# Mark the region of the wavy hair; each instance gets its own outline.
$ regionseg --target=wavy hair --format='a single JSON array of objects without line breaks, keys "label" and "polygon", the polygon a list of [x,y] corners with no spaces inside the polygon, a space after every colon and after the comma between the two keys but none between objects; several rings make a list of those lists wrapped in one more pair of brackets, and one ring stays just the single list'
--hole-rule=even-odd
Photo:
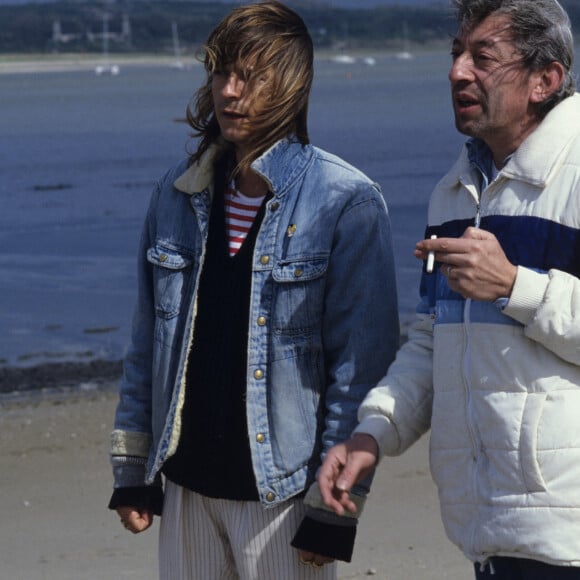
[{"label": "wavy hair", "polygon": [[452,0],[460,27],[468,29],[475,27],[492,14],[509,16],[515,47],[521,55],[525,66],[531,71],[540,71],[555,61],[561,63],[565,71],[565,78],[559,89],[538,107],[538,115],[541,120],[557,104],[575,92],[576,82],[572,70],[574,54],[574,41],[569,17],[557,0]]},{"label": "wavy hair", "polygon": [[281,138],[293,135],[303,144],[309,143],[307,123],[308,103],[313,76],[313,44],[307,28],[300,16],[278,1],[271,0],[254,4],[237,7],[219,23],[210,35],[204,47],[202,59],[207,75],[206,82],[197,92],[187,108],[187,122],[194,131],[192,136],[200,138],[197,149],[191,156],[192,161],[198,160],[209,147],[219,139],[221,133],[215,114],[212,92],[212,74],[230,69],[244,73],[245,89],[250,92],[256,88],[256,82],[260,81],[260,95],[263,105],[252,119],[252,133],[248,142],[250,153],[238,163],[236,170],[246,169],[260,155]]}]

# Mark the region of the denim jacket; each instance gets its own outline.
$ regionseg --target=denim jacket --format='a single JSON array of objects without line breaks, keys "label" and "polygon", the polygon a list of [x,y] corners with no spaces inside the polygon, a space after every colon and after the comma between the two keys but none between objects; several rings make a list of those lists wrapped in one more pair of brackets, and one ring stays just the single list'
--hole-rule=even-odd
[{"label": "denim jacket", "polygon": [[[272,193],[255,244],[251,290],[247,377],[247,414],[252,461],[260,500],[266,506],[273,506],[303,491],[313,480],[325,449],[349,437],[356,424],[356,410],[369,389],[384,375],[397,349],[399,334],[396,293],[389,217],[380,190],[367,177],[340,159],[314,147],[283,139],[254,162],[251,168],[265,179]],[[117,488],[157,484],[164,461],[175,452],[179,438],[188,358],[196,312],[196,292],[204,256],[213,186],[214,147],[194,166],[184,162],[168,172],[156,186],[147,215],[139,253],[138,298],[111,443],[111,456]]]}]

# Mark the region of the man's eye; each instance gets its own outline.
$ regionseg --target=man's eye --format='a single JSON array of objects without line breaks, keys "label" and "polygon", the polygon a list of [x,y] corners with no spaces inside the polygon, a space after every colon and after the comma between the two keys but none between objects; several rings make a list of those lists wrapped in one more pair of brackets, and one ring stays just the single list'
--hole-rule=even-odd
[{"label": "man's eye", "polygon": [[486,54],[476,54],[474,57],[474,61],[479,62],[484,62],[492,60],[490,56]]}]

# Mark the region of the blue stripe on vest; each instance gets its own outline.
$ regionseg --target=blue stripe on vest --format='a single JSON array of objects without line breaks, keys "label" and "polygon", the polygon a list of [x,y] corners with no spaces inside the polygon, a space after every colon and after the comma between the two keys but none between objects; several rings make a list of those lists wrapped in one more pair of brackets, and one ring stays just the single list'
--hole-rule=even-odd
[{"label": "blue stripe on vest", "polygon": [[[481,221],[481,228],[494,234],[500,243],[508,259],[514,264],[540,271],[547,271],[552,268],[560,270],[580,278],[580,230],[560,224],[556,222],[542,218],[530,216],[506,216],[496,215],[483,217]],[[452,220],[439,226],[428,227],[426,231],[426,238],[435,233],[438,237],[461,237],[466,228],[475,224],[473,219]]]},{"label": "blue stripe on vest", "polygon": [[[580,230],[545,219],[531,216],[494,216],[482,217],[481,228],[494,234],[497,238],[510,262],[538,271],[547,271],[554,268],[580,278]],[[449,288],[446,279],[439,271],[440,264],[436,264],[436,271],[430,275],[423,272],[420,289],[424,301],[417,311],[434,313],[437,304],[437,322],[463,322],[463,298]],[[473,302],[470,311],[471,322],[487,322],[501,324],[514,324],[512,320],[504,315],[493,303],[481,303]],[[426,229],[425,236],[427,238],[434,234],[440,237],[461,237],[466,228],[474,225],[474,219],[451,220],[438,226],[431,226]]]}]

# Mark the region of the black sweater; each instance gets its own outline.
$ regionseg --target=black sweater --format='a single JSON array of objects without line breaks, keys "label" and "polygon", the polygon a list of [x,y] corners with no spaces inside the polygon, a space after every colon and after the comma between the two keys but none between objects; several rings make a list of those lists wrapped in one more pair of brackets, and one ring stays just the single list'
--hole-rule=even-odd
[{"label": "black sweater", "polygon": [[251,461],[246,414],[246,380],[249,312],[253,251],[257,233],[264,213],[263,204],[241,248],[233,257],[229,257],[223,194],[214,196],[211,212],[205,258],[199,283],[193,345],[189,355],[180,440],[175,454],[165,464],[163,470],[166,477],[175,483],[208,497],[236,500],[259,500]]}]

